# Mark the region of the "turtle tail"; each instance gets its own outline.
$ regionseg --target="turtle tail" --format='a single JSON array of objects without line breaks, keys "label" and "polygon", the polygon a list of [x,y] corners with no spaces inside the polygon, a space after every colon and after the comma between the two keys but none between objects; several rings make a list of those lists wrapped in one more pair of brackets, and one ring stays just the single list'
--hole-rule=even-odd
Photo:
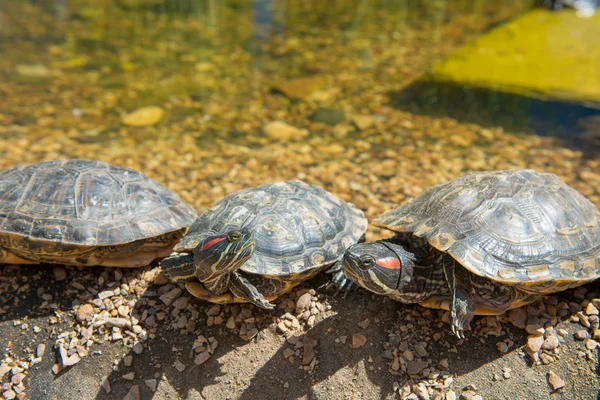
[{"label": "turtle tail", "polygon": [[189,254],[176,254],[163,259],[160,263],[160,265],[169,279],[174,282],[180,282],[189,280],[195,277],[195,267],[193,255]]}]

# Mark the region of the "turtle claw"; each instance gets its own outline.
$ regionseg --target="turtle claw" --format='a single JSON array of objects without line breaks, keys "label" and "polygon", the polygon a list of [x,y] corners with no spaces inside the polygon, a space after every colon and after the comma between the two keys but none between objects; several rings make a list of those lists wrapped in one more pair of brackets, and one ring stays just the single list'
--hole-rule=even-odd
[{"label": "turtle claw", "polygon": [[[231,278],[229,282],[229,289],[234,295],[243,299],[247,302],[249,302],[261,308],[268,309],[272,309],[276,306],[267,300],[263,294],[259,292],[257,288],[252,284],[246,278],[236,271],[231,274]],[[270,298],[273,299],[277,297],[275,296]]]},{"label": "turtle claw", "polygon": [[460,315],[453,311],[451,312],[452,324],[451,322],[452,327],[452,331],[458,339],[466,339],[465,332],[466,330],[470,330],[470,326],[469,322],[472,317],[467,314],[459,313]]},{"label": "turtle claw", "polygon": [[330,282],[326,287],[326,290],[335,289],[334,296],[338,296],[339,294],[343,292],[343,298],[346,298],[347,294],[357,289],[357,285],[353,282],[347,278],[346,279],[345,275],[340,271],[334,275]]},{"label": "turtle claw", "polygon": [[457,338],[460,339],[465,339],[465,335],[463,329],[462,329],[454,324],[452,324],[452,331]]},{"label": "turtle claw", "polygon": [[189,293],[195,297],[212,303],[221,304],[243,303],[247,303],[249,302],[265,309],[271,309],[276,306],[268,300],[273,300],[277,297],[273,296],[262,297],[262,301],[259,299],[255,301],[237,296],[230,292],[220,295],[212,295],[203,285],[203,284],[197,281],[186,282],[185,286]]},{"label": "turtle claw", "polygon": [[249,302],[261,308],[266,309],[271,309],[275,308],[275,304],[271,303],[266,299],[264,297],[260,298],[256,297],[258,298],[249,299]]},{"label": "turtle claw", "polygon": [[326,290],[335,289],[334,296],[338,296],[338,294],[342,292],[344,293],[343,298],[347,298],[346,297],[348,293],[357,289],[357,285],[346,277],[346,276],[341,269],[341,265],[338,261],[333,267],[326,271],[328,273],[335,273],[328,285],[326,286]]}]

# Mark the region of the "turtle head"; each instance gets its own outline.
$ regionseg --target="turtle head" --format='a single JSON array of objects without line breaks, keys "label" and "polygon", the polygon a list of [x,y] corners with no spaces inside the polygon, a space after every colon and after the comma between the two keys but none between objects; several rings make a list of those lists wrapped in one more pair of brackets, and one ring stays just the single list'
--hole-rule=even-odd
[{"label": "turtle head", "polygon": [[232,230],[226,233],[206,237],[198,246],[193,249],[193,256],[196,273],[195,274],[200,281],[205,281],[223,275],[228,274],[240,268],[253,254],[255,246],[253,232],[246,229],[241,229],[237,230]]},{"label": "turtle head", "polygon": [[360,243],[350,247],[345,253],[342,262],[343,272],[347,277],[362,287],[375,293],[385,295],[400,291],[411,281],[414,264],[414,256],[397,244],[386,242],[373,242],[369,243]]}]

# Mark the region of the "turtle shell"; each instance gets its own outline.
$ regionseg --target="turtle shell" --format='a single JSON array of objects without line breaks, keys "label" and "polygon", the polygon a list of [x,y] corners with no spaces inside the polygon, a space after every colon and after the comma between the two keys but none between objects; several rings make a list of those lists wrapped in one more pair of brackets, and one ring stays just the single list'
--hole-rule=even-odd
[{"label": "turtle shell", "polygon": [[476,172],[467,174],[455,180],[433,187],[411,201],[382,215],[372,223],[377,226],[400,232],[410,232],[419,237],[424,237],[434,248],[448,253],[474,274],[504,283],[528,285],[555,289],[559,286],[566,288],[600,277],[600,213],[597,207],[580,193],[566,184],[557,175],[527,170]]},{"label": "turtle shell", "polygon": [[6,243],[15,237],[23,238],[20,245],[33,249],[43,247],[44,243],[58,243],[89,247],[117,245],[157,236],[188,227],[196,217],[196,213],[174,193],[137,171],[97,161],[74,159],[75,160],[50,161],[27,165],[20,165],[0,172],[0,243]]},{"label": "turtle shell", "polygon": [[181,241],[174,250],[178,252],[189,252],[208,236],[227,233],[232,230],[249,229],[254,232],[255,248],[253,255],[240,270],[250,273],[273,277],[292,276],[333,264],[340,259],[347,248],[359,241],[366,231],[368,222],[362,211],[321,188],[298,180],[267,184],[234,192],[220,200],[212,207],[201,214]]}]

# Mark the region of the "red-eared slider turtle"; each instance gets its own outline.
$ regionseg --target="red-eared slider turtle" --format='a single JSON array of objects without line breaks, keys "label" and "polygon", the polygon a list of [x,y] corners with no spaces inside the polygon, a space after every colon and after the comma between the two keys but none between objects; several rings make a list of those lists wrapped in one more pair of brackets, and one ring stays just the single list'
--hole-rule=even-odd
[{"label": "red-eared slider turtle", "polygon": [[156,258],[168,256],[196,217],[196,213],[176,195],[164,187],[137,171],[97,161],[74,159],[76,160],[50,161],[27,165],[20,165],[0,172],[0,263],[28,264],[47,263],[56,263],[80,266],[96,265],[120,267],[134,267],[146,265]]},{"label": "red-eared slider turtle", "polygon": [[183,239],[174,249],[177,254],[162,260],[161,265],[170,279],[176,282],[186,281],[187,290],[195,296],[216,303],[249,302],[263,308],[272,308],[271,300],[321,271],[338,263],[347,248],[362,239],[368,224],[363,212],[319,187],[299,181],[289,181],[263,185],[238,191],[225,197],[199,216]]},{"label": "red-eared slider turtle", "polygon": [[418,303],[427,307],[451,310],[452,330],[462,338],[474,315],[497,315],[529,303],[544,295],[585,284],[600,277],[600,211],[590,201],[555,175],[527,170],[470,173],[450,182],[433,187],[411,201],[380,216],[372,224],[397,232],[393,238],[376,242],[358,244],[348,249],[343,259],[343,270],[347,277],[370,291],[407,303]]}]

